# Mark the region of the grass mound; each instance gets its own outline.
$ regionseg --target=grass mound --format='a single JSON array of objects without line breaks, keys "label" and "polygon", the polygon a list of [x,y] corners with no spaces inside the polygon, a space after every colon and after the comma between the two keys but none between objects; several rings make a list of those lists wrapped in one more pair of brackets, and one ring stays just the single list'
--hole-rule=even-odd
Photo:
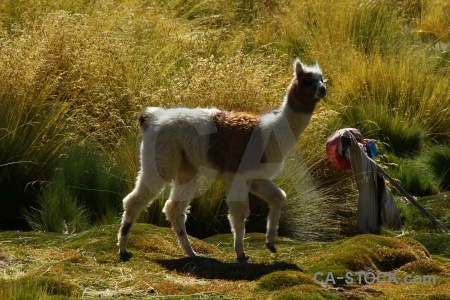
[{"label": "grass mound", "polygon": [[414,261],[406,264],[399,269],[407,272],[410,273],[425,275],[436,274],[445,274],[446,268],[445,268],[438,262],[434,260],[428,259],[419,259],[421,260]]},{"label": "grass mound", "polygon": [[290,271],[277,271],[264,276],[258,282],[258,287],[262,289],[272,291],[277,290],[288,287],[304,284],[314,284],[313,280],[309,277],[300,272]]},{"label": "grass mound", "polygon": [[408,263],[422,259],[429,259],[430,255],[425,247],[416,241],[410,238],[394,238],[372,235],[363,235],[334,243],[327,250],[327,252],[321,252],[312,259],[316,262],[308,271],[321,271],[327,269],[331,269],[336,276],[344,276],[346,272],[368,271],[377,272],[381,271],[385,272],[399,268]]},{"label": "grass mound", "polygon": [[430,253],[442,256],[450,259],[450,235],[443,233],[435,234],[437,233],[414,233],[414,238],[426,247]]}]

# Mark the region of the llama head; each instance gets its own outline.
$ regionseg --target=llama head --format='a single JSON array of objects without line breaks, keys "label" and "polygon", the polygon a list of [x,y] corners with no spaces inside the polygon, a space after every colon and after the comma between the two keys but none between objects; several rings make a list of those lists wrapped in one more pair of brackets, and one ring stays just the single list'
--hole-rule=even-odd
[{"label": "llama head", "polygon": [[326,88],[322,76],[322,72],[317,62],[313,61],[311,67],[304,64],[297,58],[294,62],[293,66],[294,70],[293,74],[294,76],[293,80],[288,90],[288,98],[290,106],[295,109],[296,107],[302,110],[303,106],[315,106],[316,103],[326,95]]}]

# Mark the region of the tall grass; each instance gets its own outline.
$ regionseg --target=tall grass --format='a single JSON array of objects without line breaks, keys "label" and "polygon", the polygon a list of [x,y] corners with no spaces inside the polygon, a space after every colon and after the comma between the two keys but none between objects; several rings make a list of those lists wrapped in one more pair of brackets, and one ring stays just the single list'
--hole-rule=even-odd
[{"label": "tall grass", "polygon": [[416,123],[421,125],[426,131],[427,138],[442,141],[449,138],[450,114],[448,108],[450,101],[448,97],[450,90],[448,83],[448,68],[439,69],[440,60],[424,48],[423,53],[406,53],[406,57],[384,59],[376,53],[367,65],[356,67],[355,72],[360,74],[355,82],[347,80],[340,89],[339,102],[344,108],[343,122],[355,121],[347,118],[356,116],[353,111],[357,110],[361,121],[367,120],[385,114],[384,118],[394,118],[403,117],[411,124]]},{"label": "tall grass", "polygon": [[65,186],[80,202],[91,214],[91,222],[95,224],[102,223],[114,223],[118,219],[108,220],[103,220],[104,216],[120,213],[122,209],[122,199],[128,192],[128,185],[124,176],[122,167],[105,155],[99,152],[95,147],[90,146],[78,147],[69,148],[64,155],[58,161],[55,166],[55,173],[52,180],[57,180],[62,177]]},{"label": "tall grass", "polygon": [[[450,40],[450,33],[448,29],[450,25],[450,12],[448,4],[445,0],[435,0],[433,1],[425,1],[421,3],[420,18],[417,19],[416,29],[416,33],[421,39],[435,43],[439,46],[440,43],[448,43]],[[447,58],[449,57],[447,50]]]},{"label": "tall grass", "polygon": [[357,128],[364,133],[364,138],[376,138],[384,147],[382,148],[400,156],[417,156],[424,148],[426,137],[426,131],[418,121],[413,119],[409,119],[401,111],[391,111],[383,106],[372,104],[368,104],[364,106],[352,106],[347,109],[343,118],[343,122],[353,127]]},{"label": "tall grass", "polygon": [[[363,128],[363,134],[389,144],[389,151],[402,156],[406,137],[413,140],[408,148],[416,155],[438,143],[447,143],[450,138],[450,79],[448,23],[448,7],[444,0],[398,1],[345,0],[341,1],[302,1],[278,0],[262,1],[196,0],[140,1],[136,0],[74,1],[7,0],[0,3],[0,102],[3,109],[0,113],[1,221],[18,220],[21,207],[37,206],[31,185],[39,191],[38,181],[51,182],[56,159],[65,153],[67,144],[94,144],[111,165],[119,167],[124,190],[131,190],[137,171],[135,150],[139,139],[136,115],[143,106],[186,107],[204,106],[263,113],[278,107],[291,76],[292,59],[297,55],[304,60],[317,59],[327,78],[328,96],[319,106],[312,122],[299,143],[308,166],[314,176],[312,182],[322,187],[328,182],[335,189],[348,189],[348,176],[322,171],[325,139],[336,129],[355,125]],[[84,203],[82,195],[69,188],[81,207],[104,214],[104,199],[94,197],[94,202]],[[199,202],[199,206],[223,216],[222,208]],[[211,199],[219,198],[221,190],[219,186],[208,192]],[[304,197],[326,199],[320,190]],[[203,219],[194,215],[197,198],[193,203],[192,219]],[[111,222],[115,217],[111,210],[106,222]],[[151,207],[149,214],[162,215]],[[72,186],[72,177],[64,185]],[[164,219],[155,220],[158,224],[164,224]]]},{"label": "tall grass", "polygon": [[[0,110],[0,182],[1,203],[2,209],[0,215],[1,222],[9,222],[17,219],[21,206],[33,193],[32,183],[43,179],[50,170],[50,165],[59,155],[59,151],[71,140],[71,136],[66,134],[67,120],[71,114],[66,103],[62,102],[61,99],[48,100],[50,96],[46,90],[36,95],[14,95],[0,94],[0,102],[5,109]],[[50,88],[49,82],[44,88]]]},{"label": "tall grass", "polygon": [[276,182],[286,193],[287,199],[282,209],[282,215],[279,230],[280,235],[286,236],[305,241],[320,240],[331,240],[343,235],[344,227],[340,224],[343,220],[342,214],[338,213],[347,203],[337,201],[336,190],[329,186],[320,188],[311,175],[306,162],[301,157],[299,151],[294,151],[287,159],[282,172],[276,180]]}]

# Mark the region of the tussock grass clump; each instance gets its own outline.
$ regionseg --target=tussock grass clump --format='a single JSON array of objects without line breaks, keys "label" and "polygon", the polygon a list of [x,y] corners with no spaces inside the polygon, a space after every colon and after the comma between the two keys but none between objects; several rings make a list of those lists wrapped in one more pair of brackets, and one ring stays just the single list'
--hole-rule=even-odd
[{"label": "tussock grass clump", "polygon": [[42,191],[42,196],[39,196],[37,201],[38,207],[34,207],[24,212],[23,214],[28,224],[33,230],[47,232],[73,233],[82,231],[89,228],[89,212],[81,205],[79,201],[66,187],[67,184],[62,177],[57,177],[53,183]]},{"label": "tussock grass clump", "polygon": [[332,270],[334,276],[344,276],[346,272],[354,272],[362,270],[381,271],[390,271],[398,268],[408,263],[422,259],[429,259],[429,254],[425,247],[416,241],[410,238],[405,238],[397,239],[371,235],[362,235],[340,242],[335,242],[334,246],[328,248],[329,253],[317,255],[314,259],[315,263],[311,267],[308,272],[327,270]]},{"label": "tussock grass clump", "polygon": [[425,275],[444,273],[446,272],[446,268],[445,268],[440,264],[437,261],[428,259],[421,259],[423,260],[418,260],[407,264],[400,268],[400,270],[410,273]]},{"label": "tussock grass clump", "polygon": [[306,162],[301,159],[301,155],[298,151],[294,151],[285,161],[285,165],[280,175],[275,181],[286,193],[287,199],[282,208],[282,215],[280,220],[279,233],[280,235],[289,237],[304,241],[321,240],[327,240],[334,239],[342,234],[340,223],[343,220],[336,213],[339,209],[336,201],[336,197],[332,188],[320,188],[311,176]]},{"label": "tussock grass clump", "polygon": [[55,163],[53,174],[49,183],[45,183],[41,193],[38,197],[38,206],[25,211],[24,214],[29,225],[34,230],[72,233],[86,230],[93,224],[111,224],[117,222],[118,216],[122,209],[122,199],[126,193],[126,182],[122,177],[121,170],[110,160],[93,147],[84,147],[78,146],[67,149],[65,154]]},{"label": "tussock grass clump", "polygon": [[448,29],[450,25],[450,12],[449,5],[446,1],[442,0],[435,0],[431,1],[426,1],[422,3],[420,14],[420,18],[417,19],[415,27],[416,29],[416,34],[422,39],[426,41],[430,41],[434,43],[448,43],[450,39],[450,33]]},{"label": "tussock grass clump", "polygon": [[62,297],[65,299],[74,299],[81,293],[81,288],[74,283],[49,276],[38,278],[31,276],[26,276],[18,280],[11,281],[0,279],[0,296],[4,299],[35,299],[36,297],[40,299],[53,299],[56,297]]},{"label": "tussock grass clump", "polygon": [[[126,179],[122,172],[122,168],[114,161],[93,146],[86,145],[68,148],[55,164],[55,172],[53,176],[58,181],[58,177],[62,177],[65,188],[91,213],[90,220],[92,224],[111,224],[117,221],[117,214],[121,212],[122,208],[122,199],[128,192]],[[55,185],[62,184],[56,181]]]},{"label": "tussock grass clump", "polygon": [[[340,89],[338,97],[340,104],[350,109],[344,112],[343,120],[350,125],[358,124],[357,120],[373,124],[382,130],[389,131],[389,126],[397,123],[406,125],[402,128],[406,131],[407,127],[413,125],[413,131],[417,130],[415,124],[420,124],[425,130],[427,137],[440,140],[448,138],[450,121],[448,109],[449,101],[447,95],[449,91],[447,69],[443,67],[442,72],[436,72],[439,68],[440,61],[438,57],[434,56],[429,57],[421,54],[412,53],[409,55],[405,53],[405,57],[394,57],[385,59],[377,53],[363,65],[358,66],[355,71],[359,73],[355,82],[342,78],[346,81],[339,81]],[[400,134],[395,136],[388,136],[391,143],[401,149],[401,143],[395,143],[395,137],[400,138]],[[394,121],[389,125],[389,118]],[[395,121],[396,118],[401,122]]]},{"label": "tussock grass clump", "polygon": [[[399,202],[400,212],[401,215],[404,220],[404,225],[405,229],[418,230],[425,232],[441,232],[441,230],[429,219],[420,212],[415,206],[410,203],[406,204]],[[438,195],[419,198],[419,203],[423,206],[445,226],[450,228],[450,210],[449,191]]]},{"label": "tussock grass clump", "polygon": [[364,138],[376,138],[383,144],[384,149],[397,155],[403,157],[419,155],[423,149],[425,144],[426,132],[424,128],[414,120],[409,120],[400,112],[389,111],[383,106],[372,104],[367,106],[352,106],[347,109],[344,116],[346,124],[352,124],[352,127],[358,128],[364,133]]},{"label": "tussock grass clump", "polygon": [[423,158],[424,162],[429,166],[435,175],[439,180],[441,190],[446,191],[450,190],[450,145],[440,145],[442,146],[432,147],[424,151]]},{"label": "tussock grass clump", "polygon": [[[0,113],[0,158],[0,179],[2,183],[0,187],[3,208],[1,215],[2,221],[14,222],[22,205],[32,194],[33,190],[29,184],[42,179],[50,170],[50,166],[57,158],[62,148],[70,141],[72,137],[65,135],[66,129],[64,123],[69,114],[67,105],[58,100],[53,104],[47,101],[45,95],[40,95],[33,97],[34,101],[28,104],[28,96],[9,97],[3,94],[0,98],[3,107],[9,107]],[[8,199],[15,199],[13,202]]]},{"label": "tussock grass clump", "polygon": [[414,238],[425,246],[430,253],[443,256],[443,257],[450,258],[450,238],[447,234],[443,233],[415,233]]},{"label": "tussock grass clump", "polygon": [[389,170],[390,176],[397,179],[399,184],[410,194],[418,196],[427,196],[439,193],[439,182],[438,177],[436,177],[432,169],[424,162],[422,157],[403,158],[390,155],[387,155],[383,157],[384,162],[390,164]]},{"label": "tussock grass clump", "polygon": [[288,287],[304,284],[314,284],[313,280],[309,277],[300,272],[292,271],[277,271],[279,272],[274,272],[264,276],[258,281],[258,286],[259,288],[271,291],[277,290]]}]

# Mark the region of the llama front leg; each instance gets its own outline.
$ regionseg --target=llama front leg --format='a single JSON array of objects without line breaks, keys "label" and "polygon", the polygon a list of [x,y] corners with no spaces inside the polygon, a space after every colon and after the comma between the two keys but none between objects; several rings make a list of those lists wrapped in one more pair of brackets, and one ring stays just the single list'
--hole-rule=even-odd
[{"label": "llama front leg", "polygon": [[228,217],[230,222],[231,228],[234,235],[234,246],[238,261],[243,262],[247,261],[249,257],[244,253],[244,245],[245,223],[250,213],[248,198],[248,193],[250,189],[249,182],[242,178],[239,178],[235,176],[227,181],[227,199],[226,199],[229,211]]},{"label": "llama front leg", "polygon": [[192,248],[188,238],[186,229],[185,224],[187,217],[189,206],[189,202],[193,197],[195,193],[197,186],[197,181],[193,181],[186,184],[179,185],[175,184],[172,188],[169,200],[166,201],[163,211],[166,214],[167,220],[171,221],[172,229],[176,235],[180,247],[188,256],[193,257],[197,256],[197,255]]},{"label": "llama front leg", "polygon": [[251,187],[250,192],[255,195],[261,198],[267,202],[269,206],[269,212],[267,222],[266,245],[271,252],[275,253],[276,251],[274,244],[277,233],[279,222],[281,215],[281,207],[286,199],[286,195],[284,191],[277,186],[270,180],[260,179],[262,180],[254,180]]}]

